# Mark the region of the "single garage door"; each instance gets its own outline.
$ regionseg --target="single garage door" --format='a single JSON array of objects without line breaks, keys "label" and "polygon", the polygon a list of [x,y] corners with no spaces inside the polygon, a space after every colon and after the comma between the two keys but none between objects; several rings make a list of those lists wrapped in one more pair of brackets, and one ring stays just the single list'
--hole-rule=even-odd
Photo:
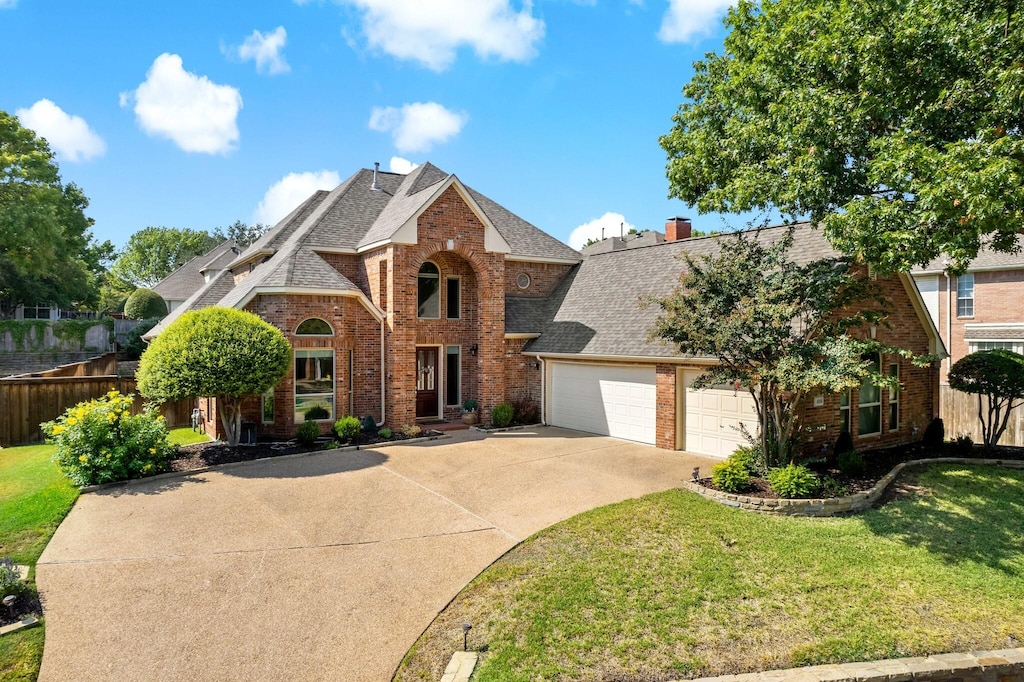
[{"label": "single garage door", "polygon": [[684,438],[683,449],[689,452],[727,458],[738,446],[747,444],[738,427],[743,423],[751,434],[757,434],[757,414],[753,399],[747,391],[735,391],[732,387],[720,387],[698,390],[690,389],[693,380],[701,373],[697,371],[685,371],[684,378],[686,388],[684,399]]},{"label": "single garage door", "polygon": [[656,376],[654,367],[639,367],[555,362],[551,364],[549,424],[651,444],[655,444],[656,402]]}]

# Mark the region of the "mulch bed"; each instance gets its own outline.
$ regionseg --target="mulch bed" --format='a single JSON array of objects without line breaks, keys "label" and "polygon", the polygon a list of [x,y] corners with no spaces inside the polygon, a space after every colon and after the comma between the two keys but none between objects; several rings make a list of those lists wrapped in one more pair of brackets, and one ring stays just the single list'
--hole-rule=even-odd
[{"label": "mulch bed", "polygon": [[[984,459],[1024,460],[1024,448],[1004,446],[988,449],[978,446],[967,448],[949,443],[938,449],[924,446],[919,443],[869,451],[861,452],[865,465],[865,471],[856,477],[841,473],[833,460],[822,463],[808,463],[808,467],[821,478],[829,477],[848,490],[847,494],[854,494],[870,490],[899,463],[917,459],[952,457]],[[780,496],[772,490],[766,480],[755,477],[752,481],[752,488],[742,493],[744,496],[766,499],[778,499]],[[717,490],[710,478],[698,480],[701,486]],[[819,497],[831,497],[822,492]]]},{"label": "mulch bed", "polygon": [[[231,446],[219,441],[180,446],[176,457],[170,462],[170,470],[180,472],[192,471],[210,466],[317,451],[350,445],[326,438],[322,438],[312,445],[306,446],[294,440],[286,441],[260,441],[253,445],[243,445]],[[361,437],[358,444],[362,446],[370,446],[381,443],[406,440],[411,437],[396,432],[391,439],[366,436]],[[425,430],[416,438],[440,435],[441,431]]]},{"label": "mulch bed", "polygon": [[38,596],[34,590],[26,590],[25,594],[17,599],[13,607],[14,617],[11,617],[11,612],[7,607],[0,605],[0,627],[20,621],[29,616],[34,616],[38,617],[42,612],[42,608]]}]

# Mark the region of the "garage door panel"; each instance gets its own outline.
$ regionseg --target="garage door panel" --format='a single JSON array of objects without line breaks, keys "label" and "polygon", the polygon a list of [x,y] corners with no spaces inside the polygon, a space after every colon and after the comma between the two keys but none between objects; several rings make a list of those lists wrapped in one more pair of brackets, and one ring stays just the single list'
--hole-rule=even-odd
[{"label": "garage door panel", "polygon": [[741,425],[745,425],[751,434],[756,432],[757,418],[753,399],[746,391],[738,391],[730,386],[718,386],[699,391],[690,388],[692,381],[701,373],[696,371],[684,373],[685,386],[683,415],[684,419],[684,449],[691,452],[721,457],[727,456],[745,442],[740,430]]},{"label": "garage door panel", "polygon": [[653,367],[628,367],[609,365],[555,362],[551,364],[551,404],[550,424],[653,444],[655,439],[656,401],[655,371]]}]

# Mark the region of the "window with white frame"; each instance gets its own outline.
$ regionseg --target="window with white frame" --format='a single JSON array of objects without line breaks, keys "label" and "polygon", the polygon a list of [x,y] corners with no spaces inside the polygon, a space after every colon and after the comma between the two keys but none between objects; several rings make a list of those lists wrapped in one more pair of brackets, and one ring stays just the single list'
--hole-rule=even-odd
[{"label": "window with white frame", "polygon": [[957,317],[974,317],[974,293],[975,283],[974,274],[970,273],[957,276]]},{"label": "window with white frame", "polygon": [[274,422],[275,408],[275,389],[273,386],[261,396],[261,421],[265,424],[271,424]]},{"label": "window with white frame", "polygon": [[318,421],[334,419],[334,375],[334,349],[296,349],[295,354],[294,379],[295,395],[294,422],[298,423],[306,420],[307,415]]},{"label": "window with white frame", "polygon": [[990,350],[1003,349],[1012,351],[1020,354],[1024,354],[1024,341],[968,341],[970,353],[985,350]]},{"label": "window with white frame", "polygon": [[30,319],[49,320],[51,316],[51,308],[49,307],[27,306],[23,308],[23,319],[29,320]]},{"label": "window with white frame", "polygon": [[899,363],[891,363],[889,366],[889,376],[897,381],[897,385],[889,390],[889,412],[888,431],[896,431],[899,427],[899,403],[900,387],[898,383],[899,379]]},{"label": "window with white frame", "polygon": [[[872,383],[870,377],[864,377],[858,390],[858,435],[868,435],[880,433],[881,429],[881,389]],[[875,374],[879,373],[880,363],[878,354],[864,358],[871,363],[870,370]]]},{"label": "window with white frame", "polygon": [[850,432],[851,423],[850,422],[850,405],[851,393],[849,389],[840,393],[840,432]]},{"label": "window with white frame", "polygon": [[461,279],[458,277],[446,277],[446,315],[447,319],[460,319],[461,315]]},{"label": "window with white frame", "polygon": [[445,376],[445,404],[449,406],[461,405],[461,354],[459,346],[446,346],[446,353]]},{"label": "window with white frame", "polygon": [[319,318],[308,318],[300,323],[296,328],[295,334],[305,336],[333,336],[333,329],[327,321]]},{"label": "window with white frame", "polygon": [[420,268],[417,278],[418,317],[428,319],[440,319],[440,274],[436,265],[430,262],[425,262]]}]

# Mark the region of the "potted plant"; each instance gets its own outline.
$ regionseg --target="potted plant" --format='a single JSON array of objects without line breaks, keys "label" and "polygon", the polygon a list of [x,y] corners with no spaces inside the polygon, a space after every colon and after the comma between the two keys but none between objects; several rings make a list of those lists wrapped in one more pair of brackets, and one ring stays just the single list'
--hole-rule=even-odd
[{"label": "potted plant", "polygon": [[477,412],[478,404],[476,400],[472,398],[467,398],[464,402],[462,408],[462,420],[464,424],[472,425],[477,423]]}]

